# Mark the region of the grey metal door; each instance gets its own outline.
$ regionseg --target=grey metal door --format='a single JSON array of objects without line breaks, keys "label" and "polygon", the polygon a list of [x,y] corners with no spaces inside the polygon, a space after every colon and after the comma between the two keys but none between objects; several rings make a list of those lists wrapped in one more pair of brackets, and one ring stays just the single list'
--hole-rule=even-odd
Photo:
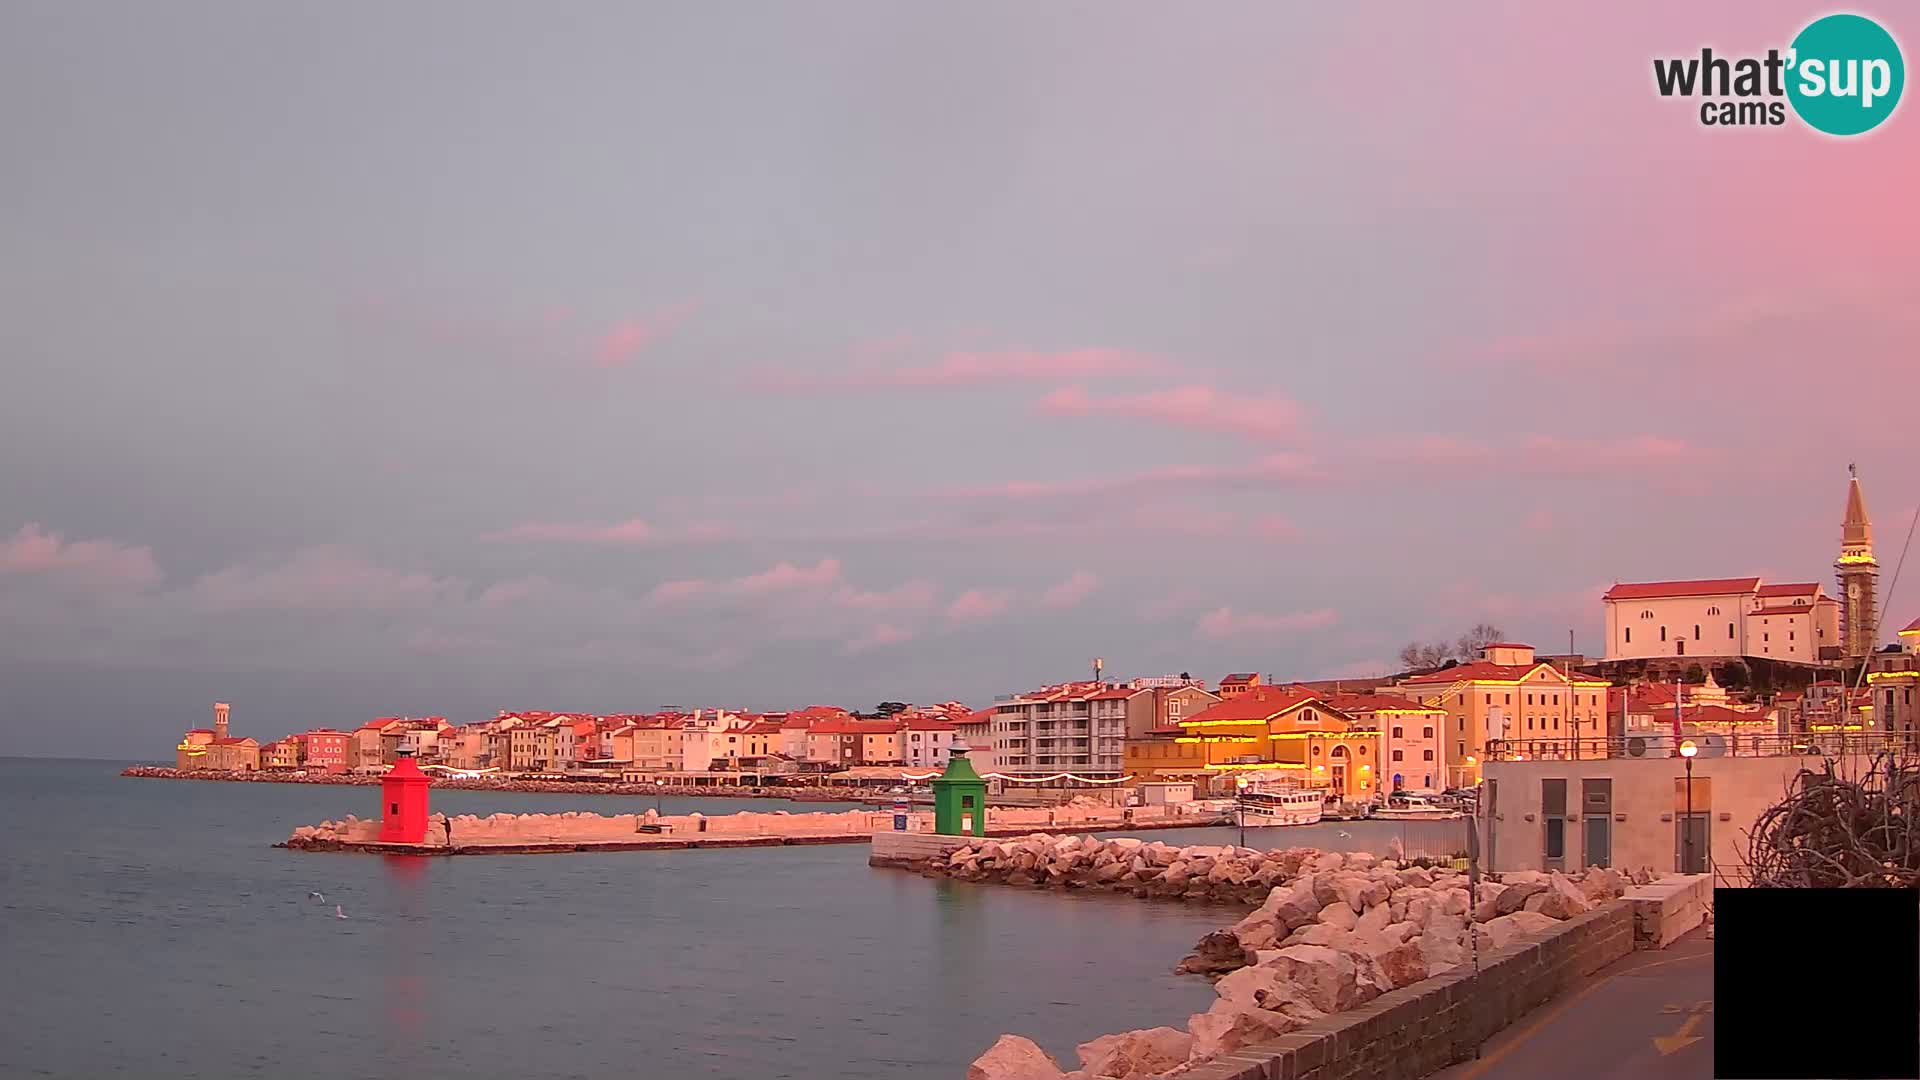
[{"label": "grey metal door", "polygon": [[1583,866],[1606,867],[1611,866],[1610,839],[1611,818],[1604,815],[1591,815],[1583,819],[1584,833],[1584,853]]},{"label": "grey metal door", "polygon": [[1710,841],[1710,813],[1696,813],[1690,816],[1683,814],[1676,815],[1675,844],[1675,865],[1678,872],[1696,874],[1706,872]]}]

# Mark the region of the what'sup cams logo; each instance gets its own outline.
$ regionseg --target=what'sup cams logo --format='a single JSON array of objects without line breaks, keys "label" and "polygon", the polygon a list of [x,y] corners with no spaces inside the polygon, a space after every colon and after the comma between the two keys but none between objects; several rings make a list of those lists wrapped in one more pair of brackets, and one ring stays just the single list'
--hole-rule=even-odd
[{"label": "what'sup cams logo", "polygon": [[1832,136],[1862,135],[1883,123],[1898,105],[1904,86],[1904,63],[1897,41],[1875,21],[1855,14],[1835,14],[1818,19],[1802,29],[1785,51],[1770,49],[1764,57],[1727,58],[1703,47],[1699,56],[1653,60],[1656,87],[1662,97],[1700,98],[1699,121],[1704,126],[1778,126],[1787,123],[1788,108],[1810,127]]}]

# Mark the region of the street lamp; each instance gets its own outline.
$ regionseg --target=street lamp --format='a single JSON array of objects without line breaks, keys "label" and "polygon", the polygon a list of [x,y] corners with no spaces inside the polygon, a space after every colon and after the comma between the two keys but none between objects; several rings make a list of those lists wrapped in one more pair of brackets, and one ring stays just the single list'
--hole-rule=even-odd
[{"label": "street lamp", "polygon": [[1245,816],[1246,808],[1244,800],[1246,788],[1248,781],[1245,776],[1236,777],[1236,807],[1239,832],[1239,847],[1246,847],[1245,826]]},{"label": "street lamp", "polygon": [[1691,829],[1691,820],[1693,815],[1692,798],[1692,762],[1698,751],[1696,744],[1691,739],[1682,741],[1679,752],[1684,761],[1686,790],[1685,801],[1685,819],[1682,825],[1682,873],[1693,873]]},{"label": "street lamp", "polygon": [[659,815],[662,810],[662,804],[664,789],[666,782],[664,779],[655,779],[656,791],[656,814]]}]

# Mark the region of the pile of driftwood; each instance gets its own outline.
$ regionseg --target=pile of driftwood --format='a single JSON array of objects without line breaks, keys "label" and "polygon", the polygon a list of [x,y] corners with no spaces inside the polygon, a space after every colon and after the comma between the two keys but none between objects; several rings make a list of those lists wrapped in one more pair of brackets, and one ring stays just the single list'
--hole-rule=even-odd
[{"label": "pile of driftwood", "polygon": [[1914,825],[1920,817],[1920,764],[1900,763],[1889,755],[1880,755],[1857,776],[1846,776],[1831,759],[1819,770],[1802,770],[1791,784],[1785,798],[1761,814],[1749,836],[1748,860],[1753,888],[1911,888],[1920,886],[1920,840]]}]

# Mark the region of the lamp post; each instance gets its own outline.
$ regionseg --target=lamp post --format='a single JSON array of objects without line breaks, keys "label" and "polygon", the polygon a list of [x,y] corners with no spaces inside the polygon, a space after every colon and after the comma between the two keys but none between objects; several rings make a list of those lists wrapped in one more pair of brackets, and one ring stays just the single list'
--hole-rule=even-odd
[{"label": "lamp post", "polygon": [[656,814],[659,815],[662,811],[664,788],[667,782],[663,779],[655,779],[656,791]]},{"label": "lamp post", "polygon": [[1236,777],[1236,815],[1239,832],[1239,846],[1243,848],[1246,846],[1245,826],[1245,809],[1244,794],[1248,782],[1245,776]]},{"label": "lamp post", "polygon": [[1698,749],[1693,740],[1683,740],[1678,750],[1684,761],[1686,790],[1685,799],[1685,819],[1682,825],[1682,873],[1692,873],[1691,836],[1691,821],[1693,813],[1692,800],[1692,763]]}]

